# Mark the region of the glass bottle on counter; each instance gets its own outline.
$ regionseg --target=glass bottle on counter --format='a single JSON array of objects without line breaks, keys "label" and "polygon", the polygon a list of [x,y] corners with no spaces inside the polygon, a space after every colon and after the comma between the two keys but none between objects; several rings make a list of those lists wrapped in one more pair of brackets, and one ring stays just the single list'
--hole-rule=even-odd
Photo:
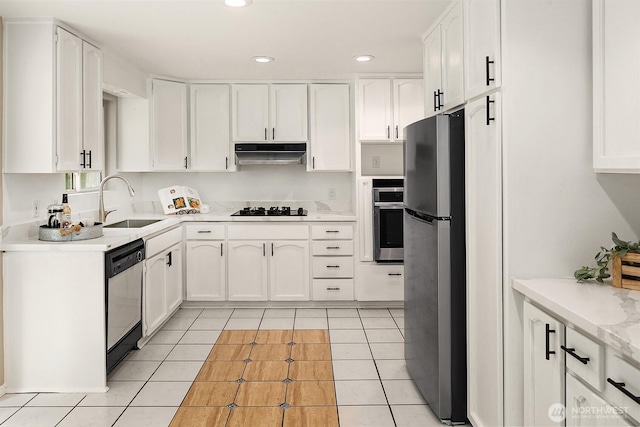
[{"label": "glass bottle on counter", "polygon": [[65,228],[71,225],[71,209],[68,203],[68,196],[65,192],[62,196],[62,201],[63,213],[62,217],[61,226],[63,228]]}]

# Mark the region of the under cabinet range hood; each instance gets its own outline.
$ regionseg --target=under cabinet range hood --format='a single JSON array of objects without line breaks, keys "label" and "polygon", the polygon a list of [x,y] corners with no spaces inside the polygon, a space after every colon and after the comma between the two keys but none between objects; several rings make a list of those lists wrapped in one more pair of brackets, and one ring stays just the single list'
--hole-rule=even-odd
[{"label": "under cabinet range hood", "polygon": [[236,165],[275,165],[302,164],[306,164],[306,143],[239,143],[235,145]]}]

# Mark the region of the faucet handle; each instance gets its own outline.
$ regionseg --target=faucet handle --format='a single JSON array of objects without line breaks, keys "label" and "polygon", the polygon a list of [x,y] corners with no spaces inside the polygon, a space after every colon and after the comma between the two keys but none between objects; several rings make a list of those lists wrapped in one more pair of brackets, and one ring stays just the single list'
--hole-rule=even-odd
[{"label": "faucet handle", "polygon": [[104,222],[106,222],[106,219],[109,214],[115,211],[117,211],[117,209],[111,209],[109,210],[105,209],[104,214]]}]

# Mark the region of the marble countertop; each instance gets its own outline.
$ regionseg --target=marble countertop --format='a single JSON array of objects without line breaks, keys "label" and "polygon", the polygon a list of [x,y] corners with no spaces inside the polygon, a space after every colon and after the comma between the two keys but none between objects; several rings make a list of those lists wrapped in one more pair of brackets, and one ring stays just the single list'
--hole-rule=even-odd
[{"label": "marble countertop", "polygon": [[[0,245],[0,250],[9,252],[18,251],[107,251],[140,238],[147,238],[177,226],[182,223],[199,222],[257,222],[262,223],[285,222],[289,223],[332,222],[342,221],[347,222],[357,221],[355,214],[348,212],[309,212],[307,216],[294,216],[290,217],[270,216],[247,217],[243,216],[230,216],[234,211],[223,212],[218,211],[205,214],[173,215],[164,215],[156,213],[134,213],[127,215],[127,218],[162,219],[158,222],[141,228],[126,229],[122,228],[103,228],[103,237],[87,240],[63,242],[56,242],[40,241],[37,236],[26,237],[21,235],[15,236],[9,235],[4,237]],[[115,218],[106,224],[120,221]]]},{"label": "marble countertop", "polygon": [[639,363],[640,363],[640,291],[616,288],[609,283],[600,284],[596,282],[577,283],[575,279],[512,279],[512,287],[532,301],[554,314],[566,323],[574,325]]}]

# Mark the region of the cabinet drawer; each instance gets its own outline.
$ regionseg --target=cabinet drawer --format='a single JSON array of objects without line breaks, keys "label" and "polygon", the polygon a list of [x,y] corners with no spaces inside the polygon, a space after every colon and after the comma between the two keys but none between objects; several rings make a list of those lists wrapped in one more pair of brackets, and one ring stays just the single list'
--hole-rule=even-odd
[{"label": "cabinet drawer", "polygon": [[347,239],[353,239],[353,226],[349,224],[343,224],[339,225],[315,225],[311,226],[311,234],[313,240],[324,240]]},{"label": "cabinet drawer", "polygon": [[[640,403],[638,403],[626,395],[622,390],[623,389],[635,396],[640,398],[640,368],[631,364],[624,360],[612,350],[607,347],[605,366],[606,378],[604,390],[605,399],[614,406],[622,407],[629,415],[637,420],[640,420]],[[619,384],[617,387],[610,383],[609,379]]]},{"label": "cabinet drawer", "polygon": [[313,278],[352,278],[354,269],[353,257],[313,257]]},{"label": "cabinet drawer", "polygon": [[288,240],[309,239],[309,225],[273,225],[263,224],[239,225],[229,225],[227,231],[229,240]]},{"label": "cabinet drawer", "polygon": [[360,267],[359,285],[357,297],[359,301],[395,301],[404,299],[404,265],[393,265],[373,264],[371,265],[364,265]]},{"label": "cabinet drawer", "polygon": [[604,348],[596,342],[571,328],[567,327],[565,335],[565,343],[564,347],[566,368],[570,370],[583,380],[599,391],[602,391],[604,387]]},{"label": "cabinet drawer", "polygon": [[182,228],[178,227],[146,241],[145,249],[146,251],[145,257],[148,259],[161,251],[173,245],[182,241]]},{"label": "cabinet drawer", "polygon": [[337,255],[342,256],[349,255],[353,255],[354,246],[353,245],[353,241],[338,240],[334,241],[326,240],[328,241],[312,241],[312,254],[316,256],[328,256]]},{"label": "cabinet drawer", "polygon": [[354,279],[313,279],[313,301],[330,300],[347,300],[351,301],[354,300]]},{"label": "cabinet drawer", "polygon": [[185,226],[185,232],[187,240],[225,240],[225,226],[218,224],[210,224],[204,223],[202,224],[190,224]]}]

